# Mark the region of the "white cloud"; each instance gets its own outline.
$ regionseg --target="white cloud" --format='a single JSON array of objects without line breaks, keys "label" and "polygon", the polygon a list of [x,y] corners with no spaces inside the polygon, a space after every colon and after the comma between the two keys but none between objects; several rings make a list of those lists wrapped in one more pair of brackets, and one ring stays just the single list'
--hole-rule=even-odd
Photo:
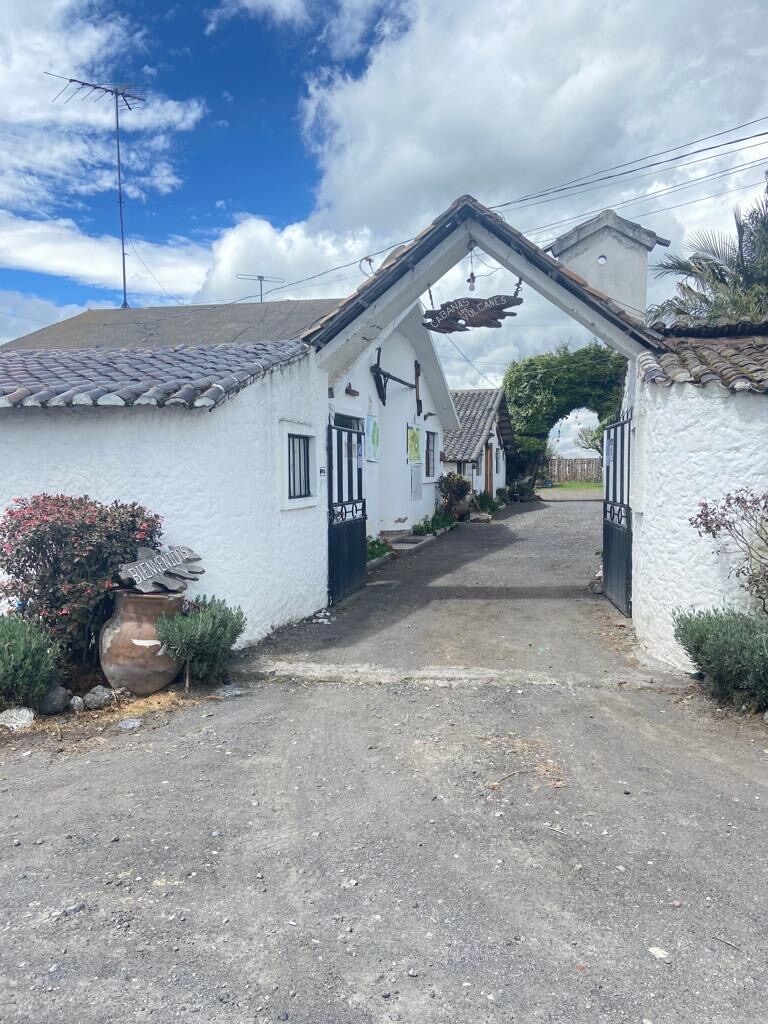
[{"label": "white cloud", "polygon": [[364,49],[364,38],[372,31],[376,39],[388,38],[403,30],[405,20],[403,0],[336,0],[332,3],[327,0],[223,0],[217,7],[208,12],[207,35],[215,32],[226,22],[239,16],[269,19],[279,24],[296,29],[312,25],[334,60],[343,60],[358,55]]},{"label": "white cloud", "polygon": [[[141,53],[145,47],[145,34],[128,19],[111,12],[105,3],[86,0],[5,0],[0,28],[0,204],[16,211],[45,211],[59,206],[64,199],[114,188],[114,114],[107,101],[64,102],[72,87],[56,102],[51,102],[66,82],[44,75],[44,71],[91,80],[109,80],[114,63],[127,53]],[[158,159],[158,149],[167,148],[169,133],[192,130],[205,112],[200,100],[181,102],[149,93],[146,102],[123,114],[124,152],[129,193],[137,196],[156,191],[163,194],[180,184],[168,157]]]},{"label": "white cloud", "polygon": [[47,325],[78,314],[86,308],[75,304],[58,305],[46,299],[16,291],[0,290],[0,344],[25,334],[38,330]]},{"label": "white cloud", "polygon": [[[83,284],[110,289],[118,288],[121,278],[119,240],[107,235],[91,236],[82,233],[72,220],[61,218],[34,220],[0,211],[0,266],[70,278]],[[195,294],[203,284],[209,261],[209,250],[180,237],[159,245],[137,240],[135,244],[140,257],[151,269],[158,281],[147,271],[129,244],[127,248],[128,287],[131,292],[149,294],[163,293],[159,281],[170,294],[186,297]]]},{"label": "white cloud", "polygon": [[[321,38],[334,60],[367,49],[362,68],[356,75],[332,65],[314,75],[301,110],[304,133],[320,166],[316,209],[306,220],[281,228],[247,212],[207,246],[176,238],[163,245],[140,245],[140,254],[169,292],[194,299],[232,299],[257,288],[236,278],[236,273],[261,274],[293,281],[351,261],[354,266],[273,294],[274,298],[345,294],[363,278],[355,263],[364,255],[414,234],[458,195],[469,191],[486,203],[499,202],[757,117],[768,111],[768,82],[764,75],[768,11],[759,0],[744,0],[738,17],[713,0],[678,0],[673,4],[597,4],[592,0],[528,3],[518,0],[356,0],[225,0],[209,17],[210,32],[235,15],[266,17],[292,31]],[[37,208],[55,187],[88,177],[71,171],[96,165],[100,170],[87,187],[108,188],[111,164],[106,129],[95,131],[97,111],[82,103],[50,107],[49,92],[10,102],[8,87],[0,91],[0,129],[13,144],[0,148],[0,202],[16,211],[26,195]],[[106,71],[119,46],[142,50],[143,34],[118,16],[86,19],[87,4],[70,0],[13,2],[14,47],[0,47],[0,57],[22,52],[27,79],[47,62],[52,70],[93,65]],[[103,288],[119,284],[119,243],[109,237],[87,237],[72,220],[57,218],[46,229],[17,215],[0,223],[10,234],[0,241],[0,263],[68,276]],[[457,385],[484,385],[483,373],[496,382],[509,359],[588,339],[584,332],[524,288],[525,302],[517,318],[498,331],[482,330],[453,337],[481,372],[469,368],[447,338],[438,338],[450,379]],[[507,220],[544,242],[574,224],[548,225],[743,162],[768,155],[768,144],[737,155],[650,176],[540,205],[505,209]],[[671,238],[678,249],[685,231],[702,226],[728,229],[732,204],[747,201],[757,188],[658,214],[657,210],[761,179],[760,167],[618,209]],[[138,138],[156,147],[143,165],[134,145],[132,175],[149,177],[142,189],[175,187],[171,140],[177,120],[188,129],[200,118],[200,106],[163,101],[136,114],[132,122],[152,129]],[[433,289],[437,302],[466,293],[464,264]],[[128,248],[134,288],[149,295],[164,295]],[[55,28],[33,36],[20,12],[45,10]],[[515,283],[505,271],[479,281],[478,294],[510,290]]]},{"label": "white cloud", "polygon": [[266,16],[273,19],[279,23],[301,24],[309,17],[305,0],[223,0],[216,7],[209,11],[206,32],[210,34],[218,29],[225,22],[239,15],[260,16]]},{"label": "white cloud", "polygon": [[[689,139],[765,112],[768,90],[762,71],[765,46],[744,47],[743,17],[723,17],[719,0],[680,0],[673,4],[595,4],[593,0],[532,4],[502,0],[411,0],[408,29],[373,45],[364,72],[356,77],[339,71],[317,74],[304,107],[305,129],[324,172],[318,192],[318,207],[334,226],[366,223],[375,230],[396,224],[414,229],[458,195],[469,191],[491,204]],[[754,29],[768,29],[768,11],[758,2],[747,4]],[[521,217],[524,226],[536,226],[545,207]],[[592,193],[596,206],[609,200],[611,192]],[[573,205],[562,203],[553,210],[572,213]],[[719,32],[710,32],[715,18]]]}]

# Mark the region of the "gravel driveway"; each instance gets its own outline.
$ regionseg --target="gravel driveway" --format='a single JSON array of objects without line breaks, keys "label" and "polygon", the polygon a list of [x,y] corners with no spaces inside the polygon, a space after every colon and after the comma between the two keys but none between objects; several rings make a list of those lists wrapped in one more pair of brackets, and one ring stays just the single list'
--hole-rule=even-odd
[{"label": "gravel driveway", "polygon": [[[57,736],[18,737],[0,747],[0,929],[0,1020],[41,1024],[101,1024],[134,1021],[462,1024],[476,1022],[763,1024],[766,1018],[766,801],[768,797],[768,737],[763,721],[720,712],[680,680],[659,678],[617,644],[599,603],[586,596],[576,618],[596,650],[598,673],[590,682],[586,663],[564,681],[523,652],[516,631],[505,641],[525,662],[504,672],[495,656],[457,677],[445,655],[423,659],[392,647],[417,612],[383,611],[382,663],[367,658],[373,626],[343,634],[344,622],[364,624],[369,591],[350,602],[331,626],[311,625],[321,636],[335,630],[335,642],[300,650],[281,635],[260,658],[296,668],[260,678],[246,665],[242,695],[147,716],[137,731],[70,729]],[[513,549],[546,544],[546,511],[515,520]],[[385,572],[416,575],[419,561],[478,540],[454,534]],[[358,680],[313,681],[352,653]],[[295,643],[311,629],[290,630]],[[464,561],[470,587],[474,562]]]}]

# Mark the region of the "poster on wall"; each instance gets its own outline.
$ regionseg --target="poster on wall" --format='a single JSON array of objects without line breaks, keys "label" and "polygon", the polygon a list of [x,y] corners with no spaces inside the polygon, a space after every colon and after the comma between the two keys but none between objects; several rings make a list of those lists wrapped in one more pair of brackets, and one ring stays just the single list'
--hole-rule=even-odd
[{"label": "poster on wall", "polygon": [[419,427],[415,427],[407,426],[407,449],[408,463],[412,465],[421,464],[421,443],[420,439],[421,431]]},{"label": "poster on wall", "polygon": [[365,422],[366,456],[367,461],[372,462],[378,462],[380,450],[380,431],[378,417],[373,415],[366,415]]}]

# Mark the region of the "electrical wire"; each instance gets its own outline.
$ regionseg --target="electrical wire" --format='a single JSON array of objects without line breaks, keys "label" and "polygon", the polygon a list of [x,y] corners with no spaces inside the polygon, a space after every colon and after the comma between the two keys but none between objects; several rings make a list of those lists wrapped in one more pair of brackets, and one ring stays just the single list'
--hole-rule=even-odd
[{"label": "electrical wire", "polygon": [[[600,191],[610,187],[612,182],[600,184],[593,184],[588,187],[571,186],[575,190],[565,194],[541,198],[528,202],[521,201],[515,205],[515,212],[556,201],[573,198],[573,197],[595,191]],[[768,139],[763,139],[762,141],[730,151],[716,154],[677,164],[676,166],[668,168],[668,170],[679,170],[686,167],[708,162],[764,146],[768,146]],[[631,176],[615,184],[624,185],[628,182],[659,174],[655,168]],[[733,165],[728,170],[736,171],[750,165],[746,163]]]},{"label": "electrical wire", "polygon": [[447,339],[465,361],[474,369],[476,373],[489,383],[492,387],[496,388],[498,385],[491,381],[489,377],[475,365],[472,361],[463,351],[450,335],[444,335]]},{"label": "electrical wire", "polygon": [[[768,119],[768,115],[763,115],[757,119],[663,150],[597,170],[554,186],[513,199],[490,208],[499,209],[554,192],[559,192],[579,184],[589,184],[599,175],[615,171],[674,152],[681,149],[725,135]],[[660,161],[659,163],[674,161],[687,156],[768,135],[767,131],[736,139],[732,139],[711,147],[706,147],[673,157],[668,161]],[[633,173],[641,168],[634,168],[626,173]],[[647,163],[643,166],[653,166]]]},{"label": "electrical wire", "polygon": [[[757,187],[765,184],[764,179],[717,193],[709,194],[687,202],[659,208],[649,211],[643,211],[641,215],[645,217],[692,205],[711,199]],[[600,212],[599,209],[582,213],[577,216],[554,222],[535,228],[527,229],[526,236],[539,234],[545,230],[560,226],[574,220],[580,220],[585,216]],[[644,197],[640,197],[633,200],[628,200],[624,205],[642,203]]]},{"label": "electrical wire", "polygon": [[58,321],[44,321],[16,313],[6,310],[0,310],[0,315],[16,318],[35,323],[41,324],[45,326],[49,326]]},{"label": "electrical wire", "polygon": [[157,277],[146,263],[139,253],[133,239],[130,235],[126,234],[126,236],[136,257],[150,276],[166,295],[179,305],[184,305],[183,300],[171,294]]}]

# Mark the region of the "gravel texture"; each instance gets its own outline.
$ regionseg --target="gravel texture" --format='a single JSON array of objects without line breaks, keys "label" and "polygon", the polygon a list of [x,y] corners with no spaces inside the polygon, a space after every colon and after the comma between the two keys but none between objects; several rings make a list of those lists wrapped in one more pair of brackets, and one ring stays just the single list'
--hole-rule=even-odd
[{"label": "gravel texture", "polygon": [[[524,609],[516,593],[504,604],[488,592],[464,600],[463,628],[483,619],[473,602],[497,609],[485,637],[506,633],[505,652],[477,642],[478,665],[398,648],[418,605],[405,590],[400,614],[385,603],[380,620],[382,663],[370,662],[367,681],[312,682],[288,672],[258,679],[245,663],[236,699],[190,700],[183,709],[151,711],[133,733],[73,717],[62,740],[53,732],[9,737],[0,746],[0,1020],[28,1024],[206,1021],[212,1024],[287,1021],[299,1024],[507,1024],[514,1021],[565,1024],[763,1024],[766,1015],[768,734],[763,720],[719,711],[684,680],[655,678],[603,625],[602,604],[576,590],[581,564],[562,576],[561,616],[574,606],[580,637],[553,630],[575,652],[593,648],[594,679],[582,652],[575,679],[556,678],[567,652],[556,648],[549,674],[529,671],[537,656],[529,653],[519,667],[500,667],[521,639],[509,625]],[[335,661],[359,654],[372,640],[365,593],[314,631],[335,634]],[[322,644],[301,650],[277,638],[282,662],[325,673]],[[384,570],[408,573],[424,558],[426,585],[440,585],[433,563],[442,543]],[[542,588],[540,610],[558,599],[531,568],[526,586]],[[517,532],[518,549],[533,568],[530,536]],[[448,572],[456,598],[459,547]],[[474,586],[475,563],[467,556],[465,588]]]}]

